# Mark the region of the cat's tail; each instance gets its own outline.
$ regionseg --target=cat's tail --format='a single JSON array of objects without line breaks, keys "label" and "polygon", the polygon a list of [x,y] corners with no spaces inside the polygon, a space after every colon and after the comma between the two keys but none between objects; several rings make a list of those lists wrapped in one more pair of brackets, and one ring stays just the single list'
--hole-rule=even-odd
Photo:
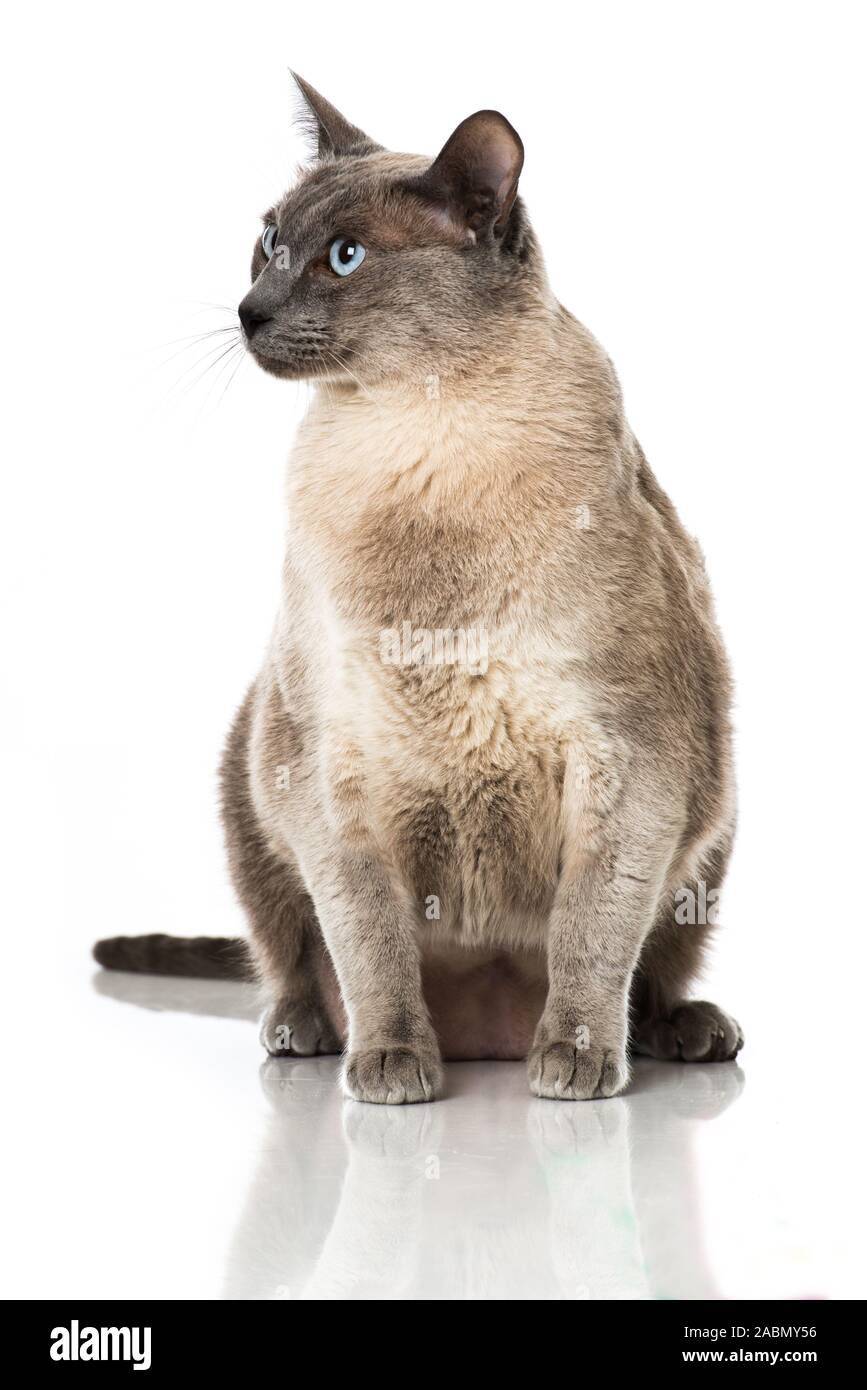
[{"label": "cat's tail", "polygon": [[119,936],[98,941],[93,948],[93,957],[103,968],[130,972],[213,979],[257,980],[257,976],[247,944],[242,938],[201,937],[187,938],[155,934],[136,936]]}]

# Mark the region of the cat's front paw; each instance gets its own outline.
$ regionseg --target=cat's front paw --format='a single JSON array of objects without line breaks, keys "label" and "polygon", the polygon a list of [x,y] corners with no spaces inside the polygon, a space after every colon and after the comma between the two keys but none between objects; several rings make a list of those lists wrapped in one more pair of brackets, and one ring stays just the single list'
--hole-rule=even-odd
[{"label": "cat's front paw", "polygon": [[703,1001],[687,1001],[675,1007],[667,1018],[643,1019],[636,1028],[633,1046],[636,1052],[662,1060],[678,1060],[690,1062],[728,1061],[735,1057],[745,1042],[739,1023],[713,1004]]},{"label": "cat's front paw", "polygon": [[532,1093],[538,1097],[562,1100],[585,1100],[614,1096],[624,1088],[628,1080],[628,1069],[624,1049],[593,1044],[583,1046],[572,1040],[547,1040],[535,1043],[528,1058],[529,1085]]},{"label": "cat's front paw", "polygon": [[326,1014],[323,1006],[309,999],[280,1000],[265,1012],[260,1025],[259,1042],[272,1057],[310,1056],[340,1053],[341,1044]]},{"label": "cat's front paw", "polygon": [[435,1047],[426,1045],[398,1045],[363,1048],[350,1052],[345,1059],[342,1074],[344,1094],[355,1100],[379,1104],[409,1104],[434,1100],[442,1090],[444,1075],[441,1060]]}]

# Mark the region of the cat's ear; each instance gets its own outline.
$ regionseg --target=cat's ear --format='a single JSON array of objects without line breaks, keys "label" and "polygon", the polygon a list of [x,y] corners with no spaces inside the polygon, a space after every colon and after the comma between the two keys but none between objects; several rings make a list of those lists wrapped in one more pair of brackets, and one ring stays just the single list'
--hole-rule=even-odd
[{"label": "cat's ear", "polygon": [[352,124],[309,84],[296,73],[291,73],[303,100],[302,119],[308,127],[315,141],[318,157],[328,156],[359,155],[373,152],[382,148],[362,131]]},{"label": "cat's ear", "polygon": [[412,182],[413,190],[435,205],[465,232],[477,233],[490,228],[497,236],[504,230],[515,199],[524,157],[523,143],[517,133],[503,115],[496,111],[482,110],[467,118],[457,127],[429,169]]}]

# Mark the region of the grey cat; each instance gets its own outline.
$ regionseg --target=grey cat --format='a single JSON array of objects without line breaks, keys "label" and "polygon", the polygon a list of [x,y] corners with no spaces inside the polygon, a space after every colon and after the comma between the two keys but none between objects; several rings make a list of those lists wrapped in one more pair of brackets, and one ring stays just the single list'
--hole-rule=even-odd
[{"label": "grey cat", "polygon": [[267,217],[239,314],[251,356],[272,375],[318,382],[289,463],[287,544],[280,609],[268,656],[235,721],[222,765],[223,814],[232,873],[251,926],[251,943],[121,937],[97,944],[96,957],[106,967],[260,978],[269,994],[261,1041],[275,1056],[344,1051],[343,1088],[354,1099],[393,1104],[433,1099],[443,1087],[442,1058],[528,1057],[530,1089],[540,1097],[583,1099],[617,1094],[628,1082],[628,1050],[680,1061],[730,1060],[743,1044],[739,1025],[711,1003],[685,1000],[713,924],[679,912],[680,903],[716,901],[729,857],[735,817],[728,670],[700,553],[658,485],[625,419],[615,370],[594,339],[554,298],[518,188],[524,147],[502,114],[482,110],[460,124],[435,160],[386,152],[297,78],[317,137],[318,158]]}]

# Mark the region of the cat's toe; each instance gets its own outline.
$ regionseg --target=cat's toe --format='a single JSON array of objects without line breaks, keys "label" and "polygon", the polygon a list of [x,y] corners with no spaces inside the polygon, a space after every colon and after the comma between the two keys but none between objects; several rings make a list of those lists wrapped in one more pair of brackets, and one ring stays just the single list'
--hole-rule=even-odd
[{"label": "cat's toe", "polygon": [[540,1043],[534,1046],[527,1061],[531,1093],[539,1097],[566,1100],[580,1100],[610,1097],[621,1091],[628,1081],[626,1057],[622,1050],[597,1046],[581,1047],[569,1040]]},{"label": "cat's toe", "polygon": [[744,1044],[744,1036],[739,1024],[715,1005],[706,1001],[688,1001],[675,1007],[668,1018],[643,1020],[636,1030],[634,1045],[637,1052],[663,1060],[679,1060],[689,1062],[729,1061],[735,1057]]},{"label": "cat's toe", "polygon": [[346,1095],[355,1100],[379,1104],[408,1104],[431,1101],[441,1092],[444,1076],[441,1060],[433,1047],[405,1046],[364,1048],[351,1052],[345,1060],[342,1077],[343,1088]]},{"label": "cat's toe", "polygon": [[342,1047],[322,1007],[309,1000],[297,999],[280,1001],[265,1012],[260,1025],[259,1042],[272,1057],[310,1056],[339,1053]]}]

